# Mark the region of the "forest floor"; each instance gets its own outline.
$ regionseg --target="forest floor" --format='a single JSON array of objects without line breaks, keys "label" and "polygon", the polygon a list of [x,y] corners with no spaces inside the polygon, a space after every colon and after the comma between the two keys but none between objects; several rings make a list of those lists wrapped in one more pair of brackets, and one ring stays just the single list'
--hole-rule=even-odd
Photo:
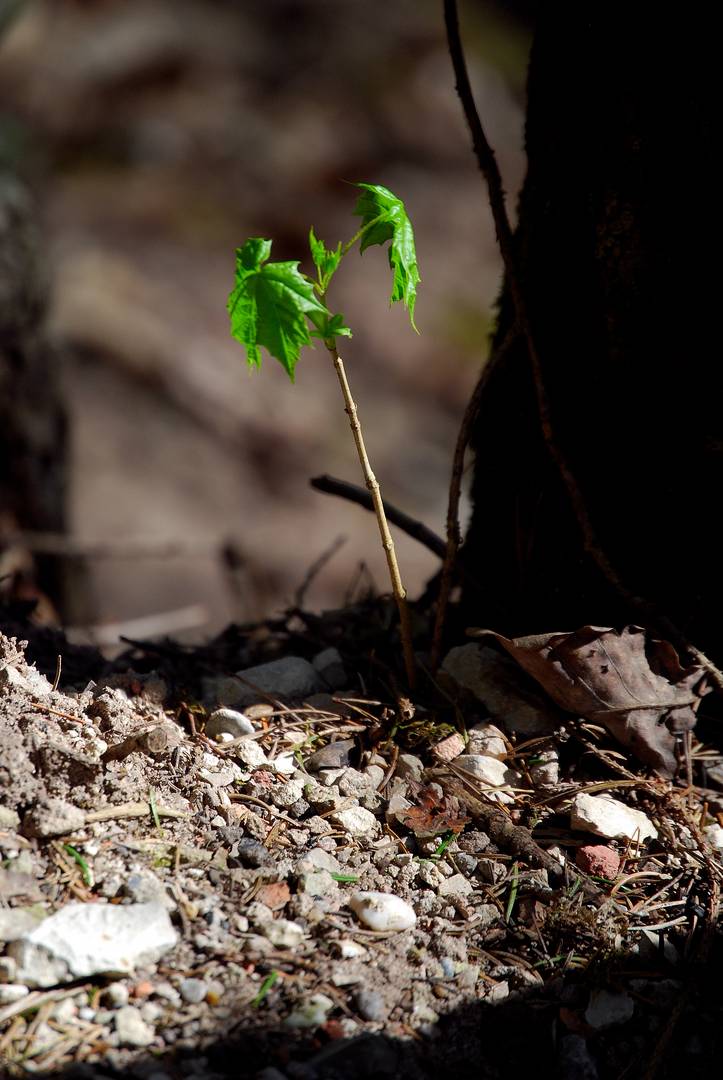
[{"label": "forest floor", "polygon": [[[559,709],[510,657],[487,644],[460,642],[434,678],[422,666],[418,688],[408,693],[395,669],[394,619],[385,600],[319,616],[294,611],[273,622],[229,629],[205,648],[136,642],[113,664],[5,611],[0,640],[0,994],[0,1072],[9,1077],[43,1076],[295,1080],[367,1077],[498,1077],[523,1068],[567,1078],[645,1076],[706,1075],[721,1050],[715,993],[723,774],[720,755],[691,736],[672,736],[688,780],[655,777],[599,723]],[[668,683],[670,701],[684,683]]]}]

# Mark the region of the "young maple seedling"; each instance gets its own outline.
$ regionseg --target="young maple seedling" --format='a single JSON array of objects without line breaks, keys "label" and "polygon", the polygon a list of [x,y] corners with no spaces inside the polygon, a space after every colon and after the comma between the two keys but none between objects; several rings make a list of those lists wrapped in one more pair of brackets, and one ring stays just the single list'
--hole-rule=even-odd
[{"label": "young maple seedling", "polygon": [[416,288],[420,281],[412,226],[402,201],[384,186],[361,183],[354,185],[362,190],[353,213],[362,218],[362,226],[347,243],[329,251],[316,237],[312,226],[309,236],[310,253],[318,275],[315,282],[299,270],[299,261],[269,262],[272,241],[253,237],[236,251],[236,282],[228,300],[232,336],[245,347],[249,367],[261,367],[261,345],[283,365],[292,382],[302,346],[312,346],[312,338],[320,338],[331,356],[340,386],[367,489],[372,499],[400,619],[400,632],[409,687],[414,685],[415,666],[406,596],[378,482],[370,465],[355,404],[337,344],[337,337],[352,335],[341,314],[332,314],[326,305],[328,287],[343,257],[359,242],[361,254],[370,246],[389,244],[388,253],[393,282],[390,302],[404,301],[413,329]]}]

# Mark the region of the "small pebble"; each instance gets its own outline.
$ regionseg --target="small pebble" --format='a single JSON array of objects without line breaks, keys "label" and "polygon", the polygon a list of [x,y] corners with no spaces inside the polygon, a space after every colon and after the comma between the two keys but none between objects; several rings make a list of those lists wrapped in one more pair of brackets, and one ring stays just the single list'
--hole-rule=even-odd
[{"label": "small pebble", "polygon": [[334,1006],[334,1002],[324,994],[319,993],[311,996],[308,1000],[292,1011],[285,1021],[286,1026],[304,1029],[310,1029],[318,1027],[325,1022],[328,1013]]},{"label": "small pebble", "polygon": [[96,1010],[91,1007],[86,1005],[78,1009],[78,1017],[82,1020],[89,1022],[91,1022],[95,1020],[97,1014]]},{"label": "small pebble", "polygon": [[389,1012],[383,997],[378,991],[366,989],[361,989],[354,994],[354,1002],[359,1015],[365,1020],[372,1022],[381,1022],[385,1020]]},{"label": "small pebble", "polygon": [[187,1003],[192,1004],[197,1004],[201,1002],[205,999],[207,991],[207,985],[204,980],[193,978],[186,978],[180,983],[179,990],[182,999]]},{"label": "small pebble", "polygon": [[0,1004],[11,1004],[21,999],[29,994],[29,987],[18,984],[0,984]]},{"label": "small pebble", "polygon": [[613,849],[605,845],[587,845],[577,849],[575,864],[583,871],[592,875],[602,877],[613,882],[619,873],[621,859],[619,854]]},{"label": "small pebble", "polygon": [[212,713],[206,723],[205,734],[211,738],[216,738],[221,735],[229,735],[233,738],[254,734],[255,729],[250,719],[242,712],[228,708],[219,708]]},{"label": "small pebble", "polygon": [[416,921],[416,915],[412,907],[400,898],[391,894],[376,892],[358,892],[351,897],[349,905],[362,923],[374,931],[403,931],[415,925]]},{"label": "small pebble", "polygon": [[114,1015],[116,1031],[121,1045],[144,1047],[149,1045],[154,1039],[155,1035],[154,1031],[143,1019],[139,1009],[129,1005],[118,1010]]}]

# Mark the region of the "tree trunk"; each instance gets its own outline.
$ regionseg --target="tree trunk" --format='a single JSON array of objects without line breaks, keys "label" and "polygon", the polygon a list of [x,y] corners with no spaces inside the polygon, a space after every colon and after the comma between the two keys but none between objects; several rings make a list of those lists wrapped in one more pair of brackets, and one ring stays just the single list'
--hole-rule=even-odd
[{"label": "tree trunk", "polygon": [[[40,253],[40,241],[35,227],[31,201],[23,186],[13,178],[0,173],[0,557],[3,553],[2,536],[20,530],[63,533],[65,524],[65,418],[60,396],[57,356],[44,334],[44,319],[46,301],[45,272]],[[57,602],[60,591],[57,560],[47,557],[35,561],[36,578],[41,589]],[[3,574],[19,569],[15,558],[0,560]]]},{"label": "tree trunk", "polygon": [[[718,350],[718,273],[711,267],[718,250],[718,174],[712,163],[717,129],[717,44],[694,12],[614,3],[543,5],[530,63],[527,128],[528,173],[521,198],[516,241],[520,273],[543,370],[555,434],[577,480],[601,547],[631,591],[658,605],[701,648],[723,661],[723,579],[717,511],[723,473],[723,377]],[[514,634],[641,621],[641,613],[623,600],[584,550],[578,521],[541,433],[535,390],[525,344],[521,340],[490,378],[475,426],[474,512],[462,556],[469,579],[462,604],[464,621]],[[503,339],[514,317],[506,287],[501,300],[498,341]]]}]

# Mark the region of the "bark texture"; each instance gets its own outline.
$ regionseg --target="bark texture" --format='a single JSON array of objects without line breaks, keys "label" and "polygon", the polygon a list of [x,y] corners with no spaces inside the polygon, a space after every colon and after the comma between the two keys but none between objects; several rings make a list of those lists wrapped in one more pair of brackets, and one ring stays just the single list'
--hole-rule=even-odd
[{"label": "bark texture", "polygon": [[[63,532],[65,524],[65,418],[61,401],[56,354],[47,339],[43,325],[46,303],[45,270],[40,255],[40,245],[31,201],[24,187],[14,178],[0,173],[0,521],[3,531],[23,530]],[[40,586],[57,600],[58,586],[55,560],[41,558],[37,565]]]},{"label": "bark texture", "polygon": [[[557,437],[578,480],[599,541],[630,590],[658,604],[702,648],[723,660],[723,581],[718,504],[723,474],[723,393],[718,326],[719,193],[717,175],[716,61],[714,41],[694,12],[648,11],[633,4],[545,4],[540,16],[530,64],[527,130],[528,173],[522,194],[516,242],[521,274]],[[586,623],[616,625],[641,619],[608,584],[585,551],[567,494],[542,440],[532,377],[522,341],[489,380],[474,432],[473,516],[462,554],[469,579],[463,602],[463,620],[511,634],[573,629]],[[505,335],[513,317],[506,288],[501,301],[498,341]]]}]

